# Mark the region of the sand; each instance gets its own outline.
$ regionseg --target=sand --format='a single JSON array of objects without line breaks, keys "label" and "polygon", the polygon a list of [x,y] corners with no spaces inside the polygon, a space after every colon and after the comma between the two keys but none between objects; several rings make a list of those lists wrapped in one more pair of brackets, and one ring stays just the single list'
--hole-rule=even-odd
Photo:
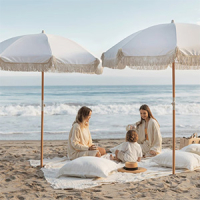
[{"label": "sand", "polygon": [[[80,190],[54,190],[45,179],[42,172],[39,167],[35,168],[30,166],[29,161],[31,159],[36,160],[40,159],[40,141],[0,141],[0,200],[5,199],[28,199],[32,200],[37,199],[49,199],[47,200],[56,199],[82,199],[86,200],[89,199],[115,199],[113,200],[122,199],[165,199],[167,200],[178,199],[182,200],[187,199],[200,199],[200,170],[186,172],[165,177],[150,179],[139,182],[120,184],[114,184],[104,185],[88,189]],[[67,150],[67,141],[44,141],[44,158],[48,157],[52,158],[57,156],[61,157],[66,156]],[[93,142],[98,142],[103,147],[108,149],[117,145],[124,141],[123,139],[105,139],[103,140],[93,140]],[[163,148],[172,148],[172,142],[171,138],[163,138]],[[177,149],[179,146],[180,138],[176,139]]]}]

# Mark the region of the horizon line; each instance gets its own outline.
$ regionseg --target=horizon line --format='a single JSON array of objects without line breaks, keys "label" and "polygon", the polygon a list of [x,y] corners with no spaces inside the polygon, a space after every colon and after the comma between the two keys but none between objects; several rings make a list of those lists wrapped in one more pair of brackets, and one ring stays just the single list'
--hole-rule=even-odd
[{"label": "horizon line", "polygon": [[[107,84],[103,85],[44,85],[44,87],[49,86],[49,87],[58,86],[164,86],[162,85],[168,86],[172,86],[172,84],[121,84],[123,85],[117,84]],[[39,87],[42,85],[0,85],[0,87],[28,87],[32,86]],[[174,86],[179,86],[179,85],[183,86],[187,86],[198,85],[200,86],[200,84],[177,84]]]}]

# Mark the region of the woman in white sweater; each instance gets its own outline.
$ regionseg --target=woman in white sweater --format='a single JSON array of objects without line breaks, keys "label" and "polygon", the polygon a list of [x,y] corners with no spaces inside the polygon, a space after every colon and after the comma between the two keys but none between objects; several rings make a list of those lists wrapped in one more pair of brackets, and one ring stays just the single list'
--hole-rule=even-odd
[{"label": "woman in white sweater", "polygon": [[129,130],[133,130],[135,129],[138,134],[138,142],[141,146],[143,152],[143,156],[154,156],[160,153],[162,148],[162,137],[160,131],[160,127],[156,119],[154,118],[150,109],[147,105],[142,105],[139,110],[140,112],[141,120],[135,124],[129,125],[126,127],[127,131]]},{"label": "woman in white sweater", "polygon": [[105,154],[106,152],[104,148],[98,147],[92,144],[92,140],[91,135],[89,129],[89,121],[91,117],[92,111],[91,109],[85,106],[83,106],[83,107],[79,109],[76,119],[72,125],[72,127],[69,134],[68,145],[68,157],[72,160],[79,157],[86,156],[93,156],[100,157],[100,156]]}]

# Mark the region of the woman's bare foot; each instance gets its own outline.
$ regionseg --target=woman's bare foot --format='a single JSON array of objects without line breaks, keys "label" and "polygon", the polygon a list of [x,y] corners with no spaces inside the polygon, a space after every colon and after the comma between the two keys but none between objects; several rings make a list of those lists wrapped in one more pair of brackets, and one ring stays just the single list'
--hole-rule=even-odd
[{"label": "woman's bare foot", "polygon": [[157,154],[157,152],[152,150],[151,149],[149,153],[153,156],[156,156]]},{"label": "woman's bare foot", "polygon": [[101,155],[102,156],[106,154],[106,152],[105,148],[99,147],[97,147],[97,151],[98,149]]},{"label": "woman's bare foot", "polygon": [[110,156],[110,160],[116,160],[116,157],[111,154]]},{"label": "woman's bare foot", "polygon": [[101,155],[99,151],[96,153],[96,157],[101,157]]}]

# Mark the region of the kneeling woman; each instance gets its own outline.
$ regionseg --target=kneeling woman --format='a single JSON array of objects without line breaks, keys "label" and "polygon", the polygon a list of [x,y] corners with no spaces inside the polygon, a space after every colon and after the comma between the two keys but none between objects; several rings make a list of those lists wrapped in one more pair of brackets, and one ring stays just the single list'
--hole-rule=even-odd
[{"label": "kneeling woman", "polygon": [[86,156],[94,156],[99,157],[102,155],[106,154],[106,152],[104,148],[98,147],[98,148],[94,145],[92,144],[92,140],[91,135],[89,129],[89,121],[91,117],[92,111],[91,109],[85,106],[83,106],[83,107],[79,109],[75,122],[72,125],[72,127],[69,134],[68,143],[68,157],[72,160],[79,157]]},{"label": "kneeling woman", "polygon": [[125,128],[128,130],[135,129],[138,134],[138,142],[141,146],[143,153],[144,156],[154,156],[160,153],[162,148],[162,137],[160,131],[160,127],[157,121],[153,116],[150,109],[147,105],[142,105],[139,110],[140,112],[141,120],[135,124],[131,125],[129,125]]}]

